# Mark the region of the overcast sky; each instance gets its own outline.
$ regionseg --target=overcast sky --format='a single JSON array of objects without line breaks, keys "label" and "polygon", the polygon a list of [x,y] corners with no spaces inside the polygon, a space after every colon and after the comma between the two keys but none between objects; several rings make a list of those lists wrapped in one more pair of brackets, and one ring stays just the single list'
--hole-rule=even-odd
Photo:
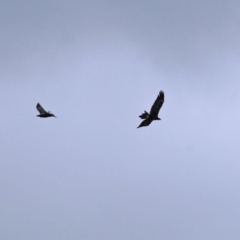
[{"label": "overcast sky", "polygon": [[[0,238],[6,240],[20,239],[29,240],[158,240],[240,240],[240,234],[240,93],[240,2],[232,0],[117,0],[67,0],[16,1],[2,0],[0,4],[0,98],[1,102],[0,139]],[[136,129],[142,120],[138,117],[144,110],[149,111],[160,90],[165,91],[165,102],[159,114],[162,120],[154,122],[148,127]],[[52,111],[58,118],[39,119],[36,105],[39,101],[46,110]]]}]

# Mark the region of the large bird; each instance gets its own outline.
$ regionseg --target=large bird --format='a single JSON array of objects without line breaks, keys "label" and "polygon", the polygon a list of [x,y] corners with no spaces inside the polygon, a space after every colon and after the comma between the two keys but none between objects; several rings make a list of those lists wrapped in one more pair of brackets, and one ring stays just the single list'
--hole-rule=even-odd
[{"label": "large bird", "polygon": [[48,112],[44,110],[44,108],[38,103],[36,107],[40,114],[36,116],[43,118],[52,117],[57,117],[49,111]]},{"label": "large bird", "polygon": [[150,113],[144,111],[144,113],[139,116],[142,119],[144,119],[138,127],[138,128],[142,127],[149,126],[153,120],[161,120],[158,116],[159,111],[162,106],[164,102],[164,92],[162,91],[161,90],[157,98],[151,108]]}]

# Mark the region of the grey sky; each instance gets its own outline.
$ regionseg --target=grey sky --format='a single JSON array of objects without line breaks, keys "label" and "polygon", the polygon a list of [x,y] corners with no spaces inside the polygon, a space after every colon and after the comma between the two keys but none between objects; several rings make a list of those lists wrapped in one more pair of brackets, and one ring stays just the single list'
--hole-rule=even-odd
[{"label": "grey sky", "polygon": [[[239,151],[240,134],[239,92],[240,30],[240,1],[203,0],[161,1],[154,0],[144,1],[93,1],[2,1],[0,5],[0,82],[0,98],[2,105],[2,115],[0,119],[0,238],[6,240],[18,239],[31,240],[74,239],[156,240],[160,239],[179,240],[238,240],[240,236],[240,176]],[[148,111],[160,90],[165,91],[165,102],[160,112],[161,121],[152,123],[148,128],[135,129],[141,121],[138,117],[144,110]],[[38,102],[56,115],[57,119],[40,119],[36,117],[38,113],[35,107]]]}]

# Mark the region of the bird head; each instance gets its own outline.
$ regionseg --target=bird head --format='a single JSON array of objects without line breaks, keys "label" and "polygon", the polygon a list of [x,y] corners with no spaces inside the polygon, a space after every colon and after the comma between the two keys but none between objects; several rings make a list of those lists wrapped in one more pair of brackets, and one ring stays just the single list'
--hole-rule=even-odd
[{"label": "bird head", "polygon": [[50,113],[52,112],[50,111],[47,112],[51,115],[50,116],[57,118],[54,114]]}]

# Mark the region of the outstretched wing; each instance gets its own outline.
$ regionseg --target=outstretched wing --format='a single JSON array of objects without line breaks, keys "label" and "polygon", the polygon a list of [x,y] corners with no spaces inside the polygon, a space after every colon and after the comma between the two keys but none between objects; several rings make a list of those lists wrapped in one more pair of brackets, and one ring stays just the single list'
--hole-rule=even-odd
[{"label": "outstretched wing", "polygon": [[148,118],[144,120],[143,120],[139,126],[138,127],[138,128],[147,126],[151,124],[152,120],[153,119]]},{"label": "outstretched wing", "polygon": [[162,106],[164,102],[164,93],[165,92],[161,91],[160,92],[151,109],[150,114],[150,115],[154,116],[158,116],[159,111]]},{"label": "outstretched wing", "polygon": [[36,107],[40,114],[42,114],[46,113],[46,112],[40,104],[38,103]]}]

